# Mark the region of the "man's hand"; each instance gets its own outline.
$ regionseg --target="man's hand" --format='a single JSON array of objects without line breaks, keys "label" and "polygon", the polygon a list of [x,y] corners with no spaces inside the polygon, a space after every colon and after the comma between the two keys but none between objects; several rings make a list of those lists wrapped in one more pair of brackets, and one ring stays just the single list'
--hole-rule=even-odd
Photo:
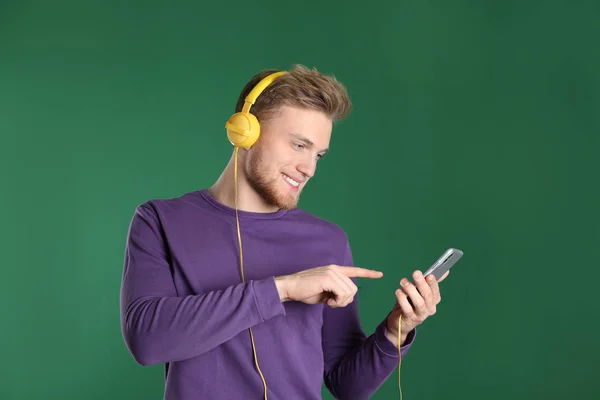
[{"label": "man's hand", "polygon": [[[387,319],[387,336],[390,341],[396,345],[398,341],[398,335],[400,335],[400,346],[404,343],[409,332],[422,323],[429,317],[436,313],[436,308],[441,299],[438,283],[444,280],[448,276],[449,272],[448,270],[437,282],[433,274],[424,279],[421,271],[417,270],[413,272],[414,284],[404,277],[400,282],[401,288],[396,291],[396,296],[397,302]],[[401,332],[398,332],[398,320],[402,313]]]},{"label": "man's hand", "polygon": [[350,278],[358,277],[363,278],[382,278],[383,272],[356,267],[332,265],[327,265],[298,272],[294,274],[284,276],[276,277],[275,280],[281,301],[299,301],[308,304],[326,303],[329,307],[344,307],[351,303],[357,291],[357,287]]}]

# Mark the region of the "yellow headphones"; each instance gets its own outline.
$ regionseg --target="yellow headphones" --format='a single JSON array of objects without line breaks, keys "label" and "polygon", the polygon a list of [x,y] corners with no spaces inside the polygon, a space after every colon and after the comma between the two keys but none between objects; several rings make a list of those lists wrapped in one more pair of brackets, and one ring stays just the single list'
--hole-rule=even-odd
[{"label": "yellow headphones", "polygon": [[[240,267],[242,282],[245,282],[243,266],[243,260],[242,243],[239,220],[238,207],[238,179],[237,174],[238,168],[237,164],[239,148],[249,148],[256,142],[260,135],[260,125],[256,116],[250,113],[250,109],[258,97],[265,89],[269,85],[278,77],[288,72],[277,72],[269,75],[262,79],[249,93],[246,97],[242,111],[232,115],[225,125],[229,141],[235,146],[234,151],[234,177],[236,221],[239,247],[240,257]],[[264,393],[264,400],[268,400],[266,381],[259,365],[252,329],[250,328],[250,334],[256,368],[263,382]]]},{"label": "yellow headphones", "polygon": [[250,109],[260,94],[278,77],[287,73],[283,71],[271,74],[262,79],[249,93],[246,97],[242,111],[236,113],[231,116],[225,125],[229,141],[236,147],[247,148],[251,147],[257,140],[260,134],[260,125],[256,116],[250,113]]}]

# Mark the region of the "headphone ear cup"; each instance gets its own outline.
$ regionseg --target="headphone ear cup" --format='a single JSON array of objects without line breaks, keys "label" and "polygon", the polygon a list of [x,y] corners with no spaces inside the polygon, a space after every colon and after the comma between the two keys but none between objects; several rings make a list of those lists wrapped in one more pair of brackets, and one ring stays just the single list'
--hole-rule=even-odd
[{"label": "headphone ear cup", "polygon": [[249,148],[257,141],[260,134],[260,125],[257,118],[253,114],[238,112],[231,116],[225,125],[228,138],[232,145],[244,148]]}]

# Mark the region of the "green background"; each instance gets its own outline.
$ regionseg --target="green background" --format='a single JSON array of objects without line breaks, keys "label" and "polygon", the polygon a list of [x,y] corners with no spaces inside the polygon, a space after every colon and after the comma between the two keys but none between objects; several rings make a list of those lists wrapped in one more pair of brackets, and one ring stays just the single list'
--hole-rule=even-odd
[{"label": "green background", "polygon": [[[119,323],[119,291],[127,229],[135,207],[146,199],[172,197],[213,184],[232,152],[223,127],[246,80],[263,68],[288,68],[296,62],[333,74],[347,85],[355,107],[351,117],[335,126],[329,155],[320,163],[317,175],[305,191],[300,206],[343,227],[350,237],[356,264],[385,271],[384,280],[362,282],[360,307],[365,329],[369,334],[392,307],[398,281],[416,268],[425,269],[448,247],[460,247],[466,254],[443,284],[438,313],[425,322],[401,369],[404,399],[600,399],[597,365],[600,355],[597,294],[600,229],[600,45],[600,3],[593,1],[389,1],[371,2],[323,1],[285,2],[33,1],[0,1],[0,84],[1,248],[0,399],[160,399],[163,391],[163,366],[137,366],[123,343]],[[373,399],[399,398],[395,373]]]}]

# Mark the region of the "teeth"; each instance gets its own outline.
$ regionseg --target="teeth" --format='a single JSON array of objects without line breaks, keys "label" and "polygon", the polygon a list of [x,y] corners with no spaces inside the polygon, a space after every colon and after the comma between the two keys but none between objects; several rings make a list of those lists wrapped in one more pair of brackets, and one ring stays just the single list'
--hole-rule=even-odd
[{"label": "teeth", "polygon": [[283,178],[288,182],[294,186],[296,187],[299,186],[299,183],[290,178],[285,175],[282,174]]}]

